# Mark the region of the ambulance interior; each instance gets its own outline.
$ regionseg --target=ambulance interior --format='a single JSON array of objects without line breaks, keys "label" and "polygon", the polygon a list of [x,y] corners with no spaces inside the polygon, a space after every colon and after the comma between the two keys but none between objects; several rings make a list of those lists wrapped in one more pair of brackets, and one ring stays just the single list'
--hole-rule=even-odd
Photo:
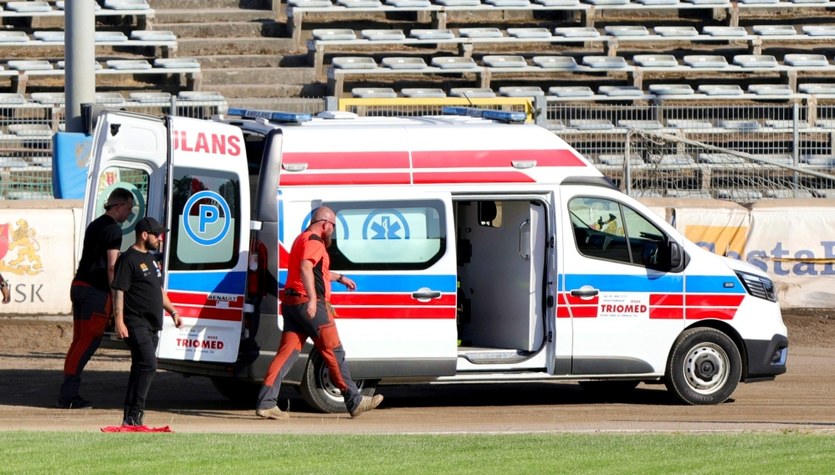
[{"label": "ambulance interior", "polygon": [[458,275],[458,306],[457,323],[459,344],[458,355],[473,364],[511,364],[523,362],[544,348],[545,323],[544,310],[547,238],[546,206],[537,200],[460,200],[454,202],[456,228]]}]

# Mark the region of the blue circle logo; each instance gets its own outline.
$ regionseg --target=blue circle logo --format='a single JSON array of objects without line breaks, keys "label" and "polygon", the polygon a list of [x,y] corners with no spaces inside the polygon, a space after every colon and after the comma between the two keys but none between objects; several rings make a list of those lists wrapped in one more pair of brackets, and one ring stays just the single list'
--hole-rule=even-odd
[{"label": "blue circle logo", "polygon": [[216,244],[224,239],[228,233],[231,226],[231,218],[230,209],[223,197],[213,191],[201,191],[191,196],[184,206],[182,222],[185,231],[191,240],[201,245],[208,246]]},{"label": "blue circle logo", "polygon": [[381,209],[372,211],[367,217],[363,225],[363,239],[382,240],[389,240],[410,239],[410,231],[408,223],[404,216],[399,211],[392,209]]}]

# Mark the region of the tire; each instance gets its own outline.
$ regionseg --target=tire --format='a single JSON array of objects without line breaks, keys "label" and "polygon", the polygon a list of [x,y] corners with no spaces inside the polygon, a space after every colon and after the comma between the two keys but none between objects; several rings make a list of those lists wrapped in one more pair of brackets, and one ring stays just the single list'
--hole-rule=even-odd
[{"label": "tire", "polygon": [[684,331],[674,343],[667,366],[665,381],[668,390],[684,403],[694,405],[708,405],[722,403],[730,397],[736,388],[741,378],[742,367],[740,354],[736,345],[725,333],[712,328],[700,327]]},{"label": "tire", "polygon": [[[334,413],[347,412],[343,397],[338,389],[333,384],[329,376],[329,370],[325,364],[323,359],[318,351],[313,351],[308,359],[302,382],[299,389],[304,401],[312,408],[323,413]],[[361,394],[365,396],[372,396],[376,390],[377,380],[354,380]]]},{"label": "tire", "polygon": [[237,405],[248,407],[255,407],[259,391],[261,386],[259,384],[235,378],[225,377],[212,377],[211,380],[213,385],[218,391],[222,395],[232,401]]},{"label": "tire", "polygon": [[618,400],[631,393],[639,384],[639,380],[613,380],[609,381],[583,381],[579,383],[585,392],[594,399],[603,400]]}]

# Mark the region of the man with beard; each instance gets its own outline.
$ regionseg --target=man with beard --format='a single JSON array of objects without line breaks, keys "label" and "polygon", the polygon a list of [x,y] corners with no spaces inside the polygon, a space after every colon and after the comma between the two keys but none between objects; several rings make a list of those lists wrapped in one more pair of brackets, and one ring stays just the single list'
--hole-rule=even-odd
[{"label": "man with beard", "polygon": [[342,393],[348,411],[353,418],[377,407],[383,400],[383,395],[362,396],[352,379],[345,363],[345,352],[340,341],[334,319],[335,313],[329,302],[331,282],[335,281],[344,285],[351,291],[356,290],[356,284],[352,279],[340,274],[330,273],[327,249],[330,245],[336,225],[334,210],[323,206],[314,210],[309,226],[293,243],[289,257],[288,274],[281,303],[284,326],[277,354],[269,365],[256,405],[256,416],[268,419],[288,419],[289,415],[277,408],[277,400],[282,380],[293,365],[307,338],[311,338],[328,368],[331,381]]},{"label": "man with beard", "polygon": [[162,272],[157,261],[149,251],[157,250],[160,242],[159,235],[169,231],[153,218],[145,217],[136,224],[136,243],[118,258],[112,287],[116,331],[120,338],[125,339],[131,353],[131,368],[124,405],[123,425],[136,426],[144,425],[143,421],[146,397],[157,368],[156,350],[163,321],[163,309],[170,313],[176,327],[180,327],[182,323],[177,312],[169,300],[162,287],[163,281]]}]

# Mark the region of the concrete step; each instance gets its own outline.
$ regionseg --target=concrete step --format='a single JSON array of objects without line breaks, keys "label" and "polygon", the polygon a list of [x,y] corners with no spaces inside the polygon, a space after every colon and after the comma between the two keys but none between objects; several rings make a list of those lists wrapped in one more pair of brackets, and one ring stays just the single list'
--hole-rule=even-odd
[{"label": "concrete step", "polygon": [[255,84],[260,85],[282,84],[287,85],[294,84],[299,85],[316,81],[313,68],[304,68],[280,67],[278,68],[242,68],[202,69],[202,75],[204,88],[217,85]]},{"label": "concrete step", "polygon": [[212,85],[208,86],[204,85],[203,90],[219,92],[232,103],[236,103],[235,99],[243,99],[238,102],[246,102],[249,107],[262,109],[275,108],[274,106],[265,105],[267,101],[262,101],[261,98],[311,97],[323,97],[325,94],[325,87],[321,84],[295,85],[281,84],[260,84],[256,85],[244,84],[238,85]]},{"label": "concrete step", "polygon": [[275,19],[271,10],[258,10],[234,8],[224,8],[210,9],[202,8],[197,11],[188,9],[178,8],[173,9],[156,11],[155,18],[153,22],[156,29],[164,29],[157,26],[163,24],[219,23],[228,22],[249,22],[273,20]]},{"label": "concrete step", "polygon": [[272,2],[281,0],[149,0],[150,6],[157,11],[169,9],[190,9],[194,11],[198,11],[204,9],[231,8],[260,9],[268,10],[272,8]]},{"label": "concrete step", "polygon": [[255,21],[192,23],[154,23],[154,30],[171,30],[179,39],[192,38],[225,38],[229,39],[255,37],[280,37],[285,36],[285,26],[270,20]]},{"label": "concrete step", "polygon": [[270,38],[251,37],[247,38],[184,38],[178,40],[178,56],[193,56],[230,55],[241,54],[245,55],[264,54],[283,55],[294,52],[295,46],[291,38]]},{"label": "concrete step", "polygon": [[240,68],[276,68],[280,66],[284,57],[279,55],[212,55],[208,56],[199,56],[195,57],[200,64],[202,69]]}]

